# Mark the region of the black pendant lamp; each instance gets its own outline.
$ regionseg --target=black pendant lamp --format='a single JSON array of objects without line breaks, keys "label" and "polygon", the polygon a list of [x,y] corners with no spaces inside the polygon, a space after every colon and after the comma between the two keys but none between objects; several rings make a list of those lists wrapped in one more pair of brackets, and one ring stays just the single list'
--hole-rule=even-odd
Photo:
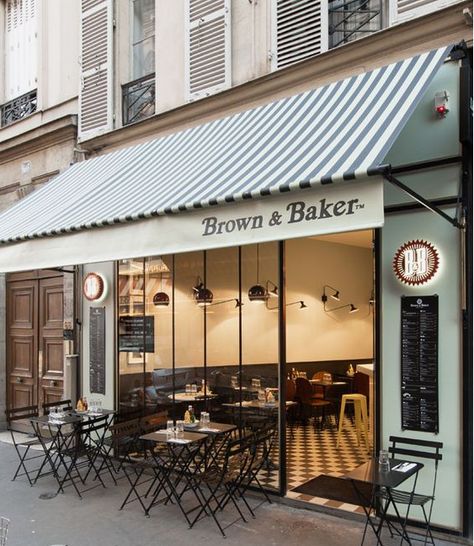
[{"label": "black pendant lamp", "polygon": [[212,291],[205,287],[203,283],[199,277],[197,284],[193,288],[194,294],[194,298],[198,306],[207,306],[212,304],[213,299],[213,295]]},{"label": "black pendant lamp", "polygon": [[[156,293],[153,297],[153,304],[158,307],[165,307],[169,306],[170,300],[168,294],[163,291],[163,271],[160,271],[161,283],[160,287],[160,291]],[[160,260],[163,264],[166,267],[162,261],[160,257]]]},{"label": "black pendant lamp", "polygon": [[261,303],[265,303],[268,298],[268,293],[265,287],[259,284],[259,244],[257,244],[256,253],[257,251],[257,283],[251,287],[248,291],[248,297],[251,302]]}]

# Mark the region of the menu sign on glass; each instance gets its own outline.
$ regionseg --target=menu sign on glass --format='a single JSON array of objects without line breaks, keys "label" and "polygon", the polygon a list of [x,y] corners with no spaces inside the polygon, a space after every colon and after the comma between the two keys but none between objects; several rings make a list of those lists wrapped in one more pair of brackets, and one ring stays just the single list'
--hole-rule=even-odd
[{"label": "menu sign on glass", "polygon": [[154,353],[154,316],[131,316],[128,315],[119,317],[119,352],[133,352],[137,353],[142,352],[145,344],[145,352]]},{"label": "menu sign on glass", "polygon": [[89,369],[90,393],[105,394],[105,381],[106,377],[105,356],[105,307],[90,307],[89,328],[89,358],[90,362]]},{"label": "menu sign on glass", "polygon": [[418,296],[402,297],[401,302],[401,399],[402,429],[437,433],[439,429],[438,394],[438,295]]}]

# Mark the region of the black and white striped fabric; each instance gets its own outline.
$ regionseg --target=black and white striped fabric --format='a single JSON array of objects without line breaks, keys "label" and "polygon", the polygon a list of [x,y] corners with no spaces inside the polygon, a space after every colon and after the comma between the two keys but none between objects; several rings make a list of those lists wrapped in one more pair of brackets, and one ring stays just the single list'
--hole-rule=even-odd
[{"label": "black and white striped fabric", "polygon": [[441,48],[369,72],[360,74],[325,86],[167,136],[75,164],[44,187],[25,198],[0,216],[0,242],[5,243],[71,232],[246,199],[254,198],[342,180],[363,178],[376,171],[451,48]]}]

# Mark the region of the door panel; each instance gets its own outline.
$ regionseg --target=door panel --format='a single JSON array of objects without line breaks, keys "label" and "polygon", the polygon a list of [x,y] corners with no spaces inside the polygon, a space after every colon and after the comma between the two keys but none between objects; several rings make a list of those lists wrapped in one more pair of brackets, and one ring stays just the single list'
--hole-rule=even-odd
[{"label": "door panel", "polygon": [[19,407],[60,400],[63,395],[63,277],[55,271],[36,270],[31,272],[8,275],[7,280],[7,370],[8,376],[7,403],[9,407]]},{"label": "door panel", "polygon": [[37,329],[37,281],[31,280],[25,280],[7,284],[7,358],[8,388],[7,393],[9,407],[19,407],[37,403],[37,365],[36,361],[37,345],[36,333]]},{"label": "door panel", "polygon": [[42,279],[39,282],[39,344],[40,348],[38,365],[39,373],[40,404],[47,402],[61,399],[63,391],[63,281],[62,277]]}]

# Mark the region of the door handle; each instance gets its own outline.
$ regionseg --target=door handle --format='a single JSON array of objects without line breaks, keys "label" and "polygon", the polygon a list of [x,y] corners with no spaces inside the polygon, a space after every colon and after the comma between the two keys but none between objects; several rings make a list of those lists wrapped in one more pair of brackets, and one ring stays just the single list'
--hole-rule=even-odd
[{"label": "door handle", "polygon": [[17,377],[16,379],[16,383],[23,383],[23,378],[21,377]]},{"label": "door handle", "polygon": [[50,386],[52,387],[56,387],[57,385],[57,381],[53,380],[50,381]]}]

